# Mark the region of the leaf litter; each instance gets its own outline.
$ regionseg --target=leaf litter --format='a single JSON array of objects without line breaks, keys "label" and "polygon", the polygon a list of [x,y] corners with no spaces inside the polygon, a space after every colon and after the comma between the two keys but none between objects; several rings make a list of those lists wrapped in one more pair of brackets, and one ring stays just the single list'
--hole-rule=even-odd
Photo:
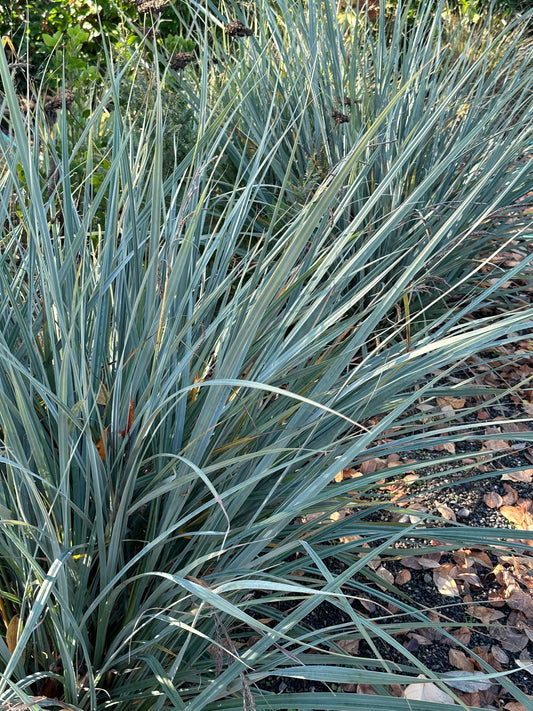
[{"label": "leaf litter", "polygon": [[[383,500],[391,503],[371,515],[380,520],[440,527],[465,523],[471,526],[517,529],[516,543],[523,545],[520,554],[509,554],[508,549],[460,548],[454,551],[399,556],[396,560],[377,556],[369,563],[376,577],[373,585],[393,596],[395,587],[428,610],[435,621],[450,620],[447,637],[433,627],[395,634],[396,639],[431,670],[450,677],[447,687],[465,704],[481,708],[523,711],[526,707],[514,700],[497,679],[486,680],[487,671],[478,659],[500,672],[519,668],[509,678],[533,701],[533,540],[520,538],[519,530],[533,531],[533,448],[527,435],[521,441],[519,435],[533,430],[528,420],[533,413],[533,396],[531,392],[517,390],[498,403],[477,410],[474,416],[481,423],[488,421],[483,433],[487,439],[434,446],[435,458],[442,458],[442,453],[459,454],[470,473],[486,475],[486,481],[462,481],[460,476],[412,468],[394,481],[385,477],[388,468],[418,464],[419,453],[397,451],[386,458],[373,458],[340,472],[332,483],[355,482],[351,494],[365,498],[357,491],[358,479],[366,475],[384,473],[380,488]],[[502,353],[502,367],[498,375],[508,384],[533,375],[533,341],[523,341],[520,346],[527,357],[510,365],[505,360],[509,353]],[[429,680],[389,691],[408,699],[454,703],[452,696]],[[468,397],[444,397],[435,399],[440,412],[459,411],[472,405]],[[370,652],[365,640],[339,640],[339,646],[351,655],[364,656]],[[379,639],[377,646],[384,659],[405,664],[405,657]],[[480,383],[495,386],[495,371],[481,368]],[[346,507],[328,517],[332,522],[348,517],[356,511]],[[374,613],[380,607],[370,600],[361,601],[360,608]],[[423,491],[428,472],[433,488]],[[341,543],[358,540],[360,536],[344,536]],[[360,693],[376,693],[350,684]],[[327,625],[335,621],[330,608]],[[392,615],[399,611],[394,605],[388,605]],[[427,405],[422,411],[427,414],[435,410]],[[316,515],[321,521],[325,513]],[[489,424],[499,417],[498,424]]]}]

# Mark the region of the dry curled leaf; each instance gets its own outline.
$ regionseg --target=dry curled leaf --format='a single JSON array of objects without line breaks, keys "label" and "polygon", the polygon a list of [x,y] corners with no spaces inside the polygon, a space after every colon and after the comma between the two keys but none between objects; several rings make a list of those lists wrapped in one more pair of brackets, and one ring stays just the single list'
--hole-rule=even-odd
[{"label": "dry curled leaf", "polygon": [[357,656],[359,651],[360,639],[346,639],[337,641],[338,646],[346,653],[353,656]]},{"label": "dry curled leaf", "polygon": [[498,645],[493,645],[491,648],[491,652],[494,658],[500,663],[505,665],[509,663],[509,657],[505,651]]},{"label": "dry curled leaf", "polygon": [[394,583],[397,585],[402,585],[410,581],[412,576],[409,570],[405,568],[402,568],[398,573],[395,578]]},{"label": "dry curled leaf", "polygon": [[502,475],[501,479],[506,480],[517,481],[527,483],[531,483],[533,476],[533,468],[529,468],[527,469],[523,469],[519,471],[507,473]]},{"label": "dry curled leaf", "polygon": [[514,505],[518,500],[518,493],[510,484],[504,483],[503,486],[506,493],[503,498],[504,505]]},{"label": "dry curled leaf", "polygon": [[483,500],[486,505],[490,508],[493,509],[501,507],[503,503],[503,499],[499,493],[492,491],[484,495]]},{"label": "dry curled leaf", "polygon": [[440,567],[441,552],[435,552],[437,553],[432,553],[426,556],[422,556],[417,559],[421,567],[426,569],[429,568],[435,568]]},{"label": "dry curled leaf", "polygon": [[445,442],[445,443],[434,445],[434,449],[437,451],[446,451],[446,452],[454,454],[456,450],[454,442]]},{"label": "dry curled leaf", "polygon": [[[404,698],[414,700],[436,703],[446,703],[451,704],[455,703],[451,696],[440,688],[435,684],[431,682],[426,683],[410,684],[405,689],[403,693]],[[424,678],[423,676],[419,676],[419,678]]]},{"label": "dry curled leaf", "polygon": [[382,566],[377,569],[376,573],[381,579],[390,584],[394,584],[394,576],[388,569],[383,566]]},{"label": "dry curled leaf", "polygon": [[519,529],[528,530],[533,530],[533,517],[527,509],[528,508],[524,503],[520,503],[516,506],[505,506],[501,507],[500,512],[512,523]]},{"label": "dry curled leaf", "polygon": [[438,511],[443,518],[447,520],[456,521],[456,516],[454,511],[448,506],[443,504],[437,506]]},{"label": "dry curled leaf", "polygon": [[441,595],[450,597],[459,596],[459,589],[455,580],[457,569],[453,564],[446,564],[441,566],[433,571],[433,579],[435,584]]},{"label": "dry curled leaf", "polygon": [[503,649],[512,653],[516,653],[522,651],[527,645],[529,640],[527,635],[517,632],[513,632],[510,628],[500,627],[493,630],[493,637],[499,641]]},{"label": "dry curled leaf", "polygon": [[441,407],[446,405],[450,406],[454,409],[458,409],[463,408],[466,402],[466,399],[461,397],[460,398],[451,396],[447,396],[443,397],[436,397],[437,402]]},{"label": "dry curled leaf", "polygon": [[449,651],[448,656],[450,664],[456,668],[465,671],[469,671],[471,672],[475,670],[475,668],[473,660],[467,657],[465,653],[460,650],[455,649],[451,648]]},{"label": "dry curled leaf", "polygon": [[518,588],[516,588],[507,599],[508,606],[523,613],[529,620],[533,619],[533,600],[531,595]]},{"label": "dry curled leaf", "polygon": [[373,473],[382,469],[388,468],[385,460],[378,458],[373,458],[362,462],[359,467],[359,471],[364,475]]},{"label": "dry curled leaf", "polygon": [[454,634],[455,639],[461,644],[468,645],[470,641],[471,635],[472,634],[470,629],[466,627],[460,627]]},{"label": "dry curled leaf", "polygon": [[510,449],[509,442],[501,439],[493,439],[485,441],[482,450],[494,451],[498,452],[503,451]]},{"label": "dry curled leaf", "polygon": [[505,711],[530,711],[530,710],[533,705],[533,696],[530,697],[532,705],[528,708],[527,708],[522,704],[518,702],[513,701],[508,703],[504,706]]}]

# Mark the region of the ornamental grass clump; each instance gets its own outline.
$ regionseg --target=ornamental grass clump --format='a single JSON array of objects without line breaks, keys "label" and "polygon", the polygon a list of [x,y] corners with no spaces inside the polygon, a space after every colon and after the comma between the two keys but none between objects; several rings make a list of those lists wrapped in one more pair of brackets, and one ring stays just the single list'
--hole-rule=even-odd
[{"label": "ornamental grass clump", "polygon": [[[449,55],[428,13],[418,41],[395,30],[402,54],[381,34],[367,39],[352,64],[366,67],[365,84],[338,63],[328,95],[319,99],[327,78],[320,53],[314,69],[298,63],[281,34],[225,69],[224,84],[208,68],[208,47],[200,44],[200,80],[184,71],[181,81],[196,115],[197,137],[193,147],[168,173],[163,167],[164,122],[160,80],[155,67],[155,100],[140,117],[121,110],[122,71],[108,61],[108,85],[75,144],[69,140],[69,113],[61,111],[52,134],[38,117],[25,124],[2,51],[0,71],[11,136],[1,134],[0,203],[0,610],[7,638],[0,641],[0,703],[48,709],[54,696],[70,708],[154,711],[169,706],[186,711],[289,708],[342,709],[455,709],[457,679],[431,670],[395,638],[402,630],[431,629],[451,638],[445,621],[388,583],[378,588],[372,563],[380,556],[414,555],[465,546],[522,551],[516,532],[449,524],[434,537],[435,516],[404,523],[368,519],[364,498],[378,511],[381,482],[406,472],[402,465],[365,473],[355,484],[338,473],[399,451],[417,452],[423,460],[432,447],[468,438],[491,439],[476,419],[458,421],[452,412],[432,419],[419,405],[473,391],[463,364],[532,333],[533,309],[505,286],[528,273],[530,235],[523,197],[533,190],[529,153],[533,136],[531,55],[521,51],[521,26],[510,26],[495,45],[475,43]],[[293,205],[295,177],[305,175],[311,145],[327,157],[327,169],[303,203]],[[104,120],[112,133],[104,180],[94,183],[95,148]],[[450,700],[443,704],[390,695],[429,681]],[[350,123],[331,129],[331,108],[345,90],[354,100]],[[331,63],[346,34],[330,12]],[[502,274],[495,258],[511,243],[518,259]],[[320,692],[290,692],[293,679],[326,684]],[[73,190],[70,172],[84,150],[86,174]],[[498,682],[520,703],[528,697],[505,675]],[[286,90],[285,76],[309,79],[309,91]],[[327,602],[343,619],[316,624]],[[307,10],[295,5],[294,20],[303,28]],[[52,166],[58,170],[49,195],[45,179]],[[365,642],[367,651],[356,654],[347,642]],[[481,658],[483,681],[496,671]],[[384,644],[403,661],[389,661]]]}]

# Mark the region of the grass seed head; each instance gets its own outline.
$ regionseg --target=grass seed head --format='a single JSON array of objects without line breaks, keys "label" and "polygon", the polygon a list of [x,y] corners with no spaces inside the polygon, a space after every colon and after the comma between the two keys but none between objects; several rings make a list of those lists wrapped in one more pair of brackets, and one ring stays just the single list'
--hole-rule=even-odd
[{"label": "grass seed head", "polygon": [[57,111],[61,109],[63,105],[63,97],[64,99],[66,110],[70,109],[76,95],[70,90],[67,89],[54,96],[46,96],[44,104],[44,109],[46,117],[50,124],[55,123],[57,116]]},{"label": "grass seed head", "polygon": [[165,9],[168,4],[168,0],[133,0],[133,4],[137,7],[137,10],[141,13],[149,13],[147,12],[161,13]]},{"label": "grass seed head", "polygon": [[175,70],[182,70],[192,62],[193,62],[195,58],[193,53],[189,52],[178,52],[171,58],[170,62],[170,66]]},{"label": "grass seed head", "polygon": [[240,21],[236,20],[231,22],[227,24],[224,31],[228,36],[233,37],[242,37],[254,35],[253,34],[252,30]]},{"label": "grass seed head", "polygon": [[344,123],[348,123],[350,120],[349,116],[343,113],[336,110],[331,111],[331,116],[337,125],[343,124]]},{"label": "grass seed head", "polygon": [[337,99],[338,104],[341,106],[351,107],[353,102],[352,103],[352,99],[348,96],[346,95],[345,94],[343,98],[339,97]]}]

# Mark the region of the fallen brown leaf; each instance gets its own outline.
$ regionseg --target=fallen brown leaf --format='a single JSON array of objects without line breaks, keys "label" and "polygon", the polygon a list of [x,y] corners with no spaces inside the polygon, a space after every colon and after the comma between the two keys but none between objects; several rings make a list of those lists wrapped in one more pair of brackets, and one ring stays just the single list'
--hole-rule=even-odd
[{"label": "fallen brown leaf", "polygon": [[504,451],[510,449],[509,442],[501,439],[491,439],[484,442],[482,450],[489,451],[497,451],[495,452]]},{"label": "fallen brown leaf", "polygon": [[466,399],[461,397],[461,398],[450,396],[443,397],[437,397],[436,400],[438,404],[442,406],[444,405],[448,405],[455,409],[459,409],[464,407]]},{"label": "fallen brown leaf", "polygon": [[493,645],[491,648],[491,652],[495,659],[502,664],[509,664],[509,657],[505,651],[498,645]]},{"label": "fallen brown leaf", "polygon": [[530,619],[533,619],[533,600],[531,595],[519,589],[515,589],[507,599],[508,606],[515,610],[522,612]]},{"label": "fallen brown leaf", "polygon": [[377,569],[376,573],[381,579],[390,584],[394,584],[394,576],[388,569],[383,566],[381,566],[381,567]]},{"label": "fallen brown leaf", "polygon": [[473,605],[469,607],[469,613],[481,621],[483,624],[488,625],[498,619],[505,617],[504,613],[498,612],[497,610],[479,605]]},{"label": "fallen brown leaf", "polygon": [[422,568],[435,568],[440,567],[441,552],[435,552],[437,553],[432,553],[425,556],[422,556],[417,559],[419,563]]},{"label": "fallen brown leaf", "polygon": [[501,507],[503,503],[503,499],[499,493],[492,491],[484,495],[483,500],[488,507],[492,509]]},{"label": "fallen brown leaf", "polygon": [[462,644],[466,645],[470,642],[471,634],[471,630],[466,627],[461,627],[455,632],[454,636],[457,641]]},{"label": "fallen brown leaf", "polygon": [[533,476],[533,468],[529,468],[514,472],[507,473],[502,475],[501,479],[504,480],[518,481],[520,482],[531,483]]},{"label": "fallen brown leaf", "polygon": [[360,639],[347,639],[345,640],[341,640],[337,641],[338,646],[346,653],[353,656],[357,656],[359,651]]},{"label": "fallen brown leaf", "polygon": [[450,507],[444,504],[436,506],[438,511],[444,519],[453,521],[457,521],[455,513]]},{"label": "fallen brown leaf", "polygon": [[459,589],[455,580],[455,575],[457,571],[457,567],[452,564],[446,564],[433,570],[433,579],[436,586],[440,593],[444,596],[459,596]]},{"label": "fallen brown leaf", "polygon": [[402,585],[410,581],[412,576],[409,570],[404,568],[398,572],[394,581],[395,585]]},{"label": "fallen brown leaf", "polygon": [[518,494],[516,490],[509,484],[504,483],[503,486],[506,492],[503,498],[503,503],[506,505],[514,505],[518,500]]},{"label": "fallen brown leaf", "polygon": [[377,693],[371,685],[367,684],[358,684],[356,693],[359,694],[364,694],[377,695]]},{"label": "fallen brown leaf", "polygon": [[[407,699],[438,703],[454,703],[453,698],[448,694],[432,682],[425,683],[410,684],[404,689],[403,696]],[[418,678],[424,678],[421,674]]]},{"label": "fallen brown leaf", "polygon": [[456,668],[465,671],[475,671],[475,666],[472,659],[468,658],[465,653],[460,650],[455,649],[451,648],[448,654],[450,664]]},{"label": "fallen brown leaf", "polygon": [[515,701],[507,703],[504,707],[505,711],[530,711],[533,705],[533,696],[530,696],[531,701],[532,705],[528,708],[527,708],[519,702],[515,702]]},{"label": "fallen brown leaf", "polygon": [[446,443],[438,444],[434,445],[434,450],[437,451],[446,451],[446,452],[454,454],[456,450],[455,447],[455,443],[453,442],[444,442]]},{"label": "fallen brown leaf", "polygon": [[527,645],[529,640],[527,635],[522,633],[514,632],[510,629],[503,627],[498,627],[492,630],[493,637],[499,641],[504,650],[514,653],[522,651]]}]

